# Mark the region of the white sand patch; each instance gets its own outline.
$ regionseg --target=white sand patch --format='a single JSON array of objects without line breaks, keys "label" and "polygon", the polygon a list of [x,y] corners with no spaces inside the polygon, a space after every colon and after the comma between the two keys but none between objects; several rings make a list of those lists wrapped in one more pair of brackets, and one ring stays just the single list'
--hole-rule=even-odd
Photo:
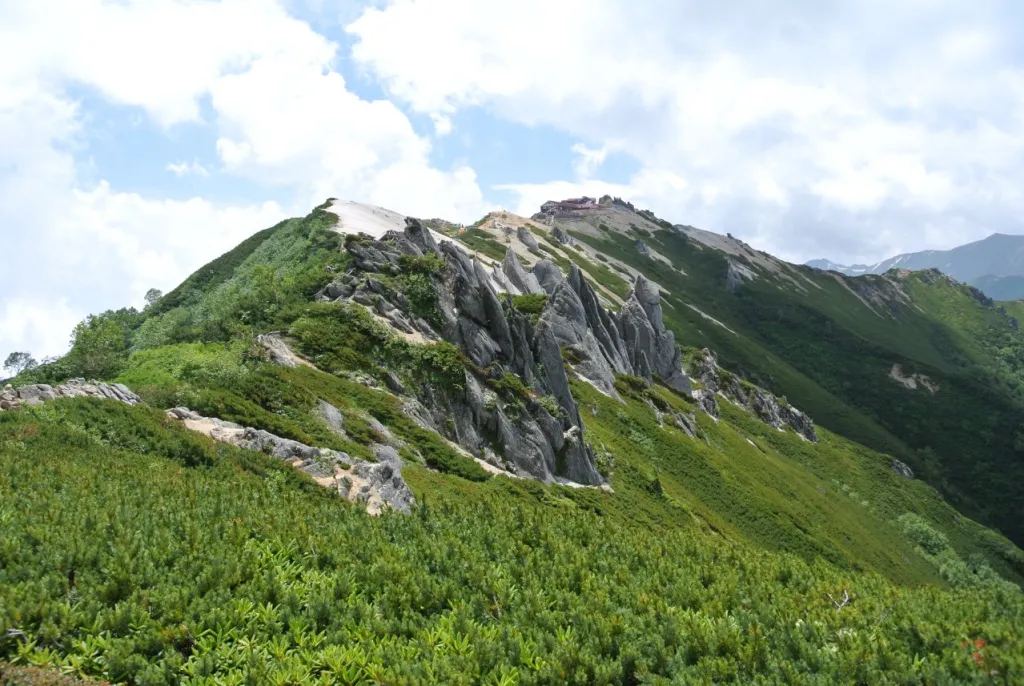
[{"label": "white sand patch", "polygon": [[906,388],[912,390],[917,390],[919,387],[927,390],[933,395],[940,390],[940,386],[925,375],[921,374],[917,374],[905,375],[901,364],[895,363],[892,367],[889,374],[890,378],[901,384]]},{"label": "white sand patch", "polygon": [[738,335],[736,332],[719,320],[709,315],[691,304],[687,303],[687,307],[688,307],[700,315],[705,319],[723,328],[733,334]]},{"label": "white sand patch", "polygon": [[[369,204],[352,201],[333,200],[328,210],[340,218],[335,230],[343,234],[365,234],[377,240],[381,238],[389,231],[404,231],[406,216],[394,211]],[[436,243],[450,243],[488,267],[498,263],[487,256],[472,250],[456,240],[433,229],[428,229]],[[506,292],[501,284],[492,279],[490,284],[499,293]]]}]

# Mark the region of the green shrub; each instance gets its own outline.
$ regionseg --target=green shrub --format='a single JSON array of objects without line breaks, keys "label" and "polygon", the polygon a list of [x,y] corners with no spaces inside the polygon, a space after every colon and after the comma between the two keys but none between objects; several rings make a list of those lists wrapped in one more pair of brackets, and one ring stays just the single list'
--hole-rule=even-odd
[{"label": "green shrub", "polygon": [[513,296],[513,304],[516,309],[528,315],[535,325],[550,297],[546,294],[524,294]]},{"label": "green shrub", "polygon": [[949,547],[948,538],[942,533],[934,529],[928,522],[918,515],[913,513],[907,513],[898,518],[899,525],[904,534],[928,553],[932,555],[937,555]]}]

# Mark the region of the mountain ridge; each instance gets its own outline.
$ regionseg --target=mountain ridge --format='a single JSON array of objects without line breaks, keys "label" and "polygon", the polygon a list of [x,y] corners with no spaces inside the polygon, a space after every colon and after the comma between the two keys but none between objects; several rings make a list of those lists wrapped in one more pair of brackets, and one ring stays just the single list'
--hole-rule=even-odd
[{"label": "mountain ridge", "polygon": [[835,271],[850,276],[870,274],[882,274],[894,268],[902,268],[914,270],[937,269],[959,281],[980,287],[999,288],[989,295],[1001,300],[1019,299],[1024,296],[1024,290],[1015,282],[1004,283],[999,286],[993,280],[1014,277],[1024,277],[1024,235],[994,233],[985,238],[946,250],[928,250],[898,255],[874,264],[843,265],[826,259],[811,260],[805,265],[828,271]]},{"label": "mountain ridge", "polygon": [[[185,674],[225,678],[402,683],[635,683],[643,679],[689,681],[823,678],[883,683],[888,677],[967,681],[1024,674],[1017,626],[1023,615],[1024,552],[991,526],[1019,540],[1020,450],[1024,450],[1024,353],[1014,304],[1000,305],[938,272],[894,271],[854,278],[784,262],[735,239],[664,220],[615,197],[548,202],[530,219],[499,211],[467,227],[334,199],[261,233],[202,268],[147,309],[101,313],[82,323],[67,357],[22,373],[7,394],[37,398],[43,385],[83,376],[130,389],[142,403],[59,397],[0,411],[0,486],[14,498],[0,513],[0,575],[0,621],[37,641],[60,640],[40,649],[0,640],[0,659],[31,659],[118,681],[174,684]],[[79,603],[65,609],[70,571]],[[915,626],[933,637],[922,655]],[[112,644],[102,632],[120,616]]]}]

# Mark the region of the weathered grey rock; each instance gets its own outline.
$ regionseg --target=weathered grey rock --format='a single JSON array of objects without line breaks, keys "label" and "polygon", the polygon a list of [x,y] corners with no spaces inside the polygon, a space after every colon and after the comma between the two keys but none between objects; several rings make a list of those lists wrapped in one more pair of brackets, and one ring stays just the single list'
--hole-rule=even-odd
[{"label": "weathered grey rock", "polygon": [[384,374],[384,382],[388,390],[397,395],[405,395],[406,390],[400,379],[393,373],[387,370]]},{"label": "weathered grey rock", "polygon": [[[547,335],[513,307],[509,296],[499,297],[494,285],[508,293],[553,293],[565,281],[555,265],[542,261],[533,273],[525,270],[515,253],[509,250],[500,269],[489,270],[450,241],[435,246],[419,223],[410,220],[403,232],[388,232],[379,241],[348,241],[354,265],[339,283],[353,287],[349,299],[369,304],[398,331],[419,330],[424,336],[442,338],[456,345],[473,362],[474,373],[466,373],[464,391],[427,387],[414,389],[417,398],[409,413],[419,425],[430,428],[483,460],[499,445],[504,456],[490,461],[514,473],[546,481],[565,478],[596,486],[602,482],[593,465],[594,457],[583,439],[578,407],[572,397],[559,346],[549,328]],[[366,271],[384,264],[397,265],[401,255],[434,251],[445,261],[445,268],[433,278],[442,323],[422,324],[402,298]],[[505,408],[505,401],[481,384],[475,373],[498,377],[507,372],[516,374],[539,396],[554,395],[562,411],[555,417],[536,401],[526,401],[526,407]],[[604,369],[603,384],[614,393],[614,378],[593,335],[588,335],[587,314],[576,291],[569,287],[564,297],[571,300],[576,329],[595,364]],[[585,296],[603,340],[622,365],[621,336],[612,317],[598,305],[598,298],[585,283],[576,287]],[[355,474],[348,477],[352,497],[363,497]],[[347,292],[338,287],[325,291],[325,296]],[[538,273],[544,277],[547,289],[541,284]]]},{"label": "weathered grey rock", "polygon": [[517,471],[540,481],[549,481],[557,468],[554,450],[538,424],[534,421],[511,420],[500,407],[493,414],[497,446],[501,447],[506,461]]},{"label": "weathered grey rock", "polygon": [[734,292],[745,280],[751,280],[756,277],[753,272],[748,268],[739,264],[734,259],[729,259],[728,263],[726,281],[726,287],[729,292]]},{"label": "weathered grey rock", "polygon": [[258,336],[258,341],[262,346],[271,362],[282,366],[294,368],[297,364],[294,355],[285,343],[280,339],[278,335],[272,333]]},{"label": "weathered grey rock", "polygon": [[535,250],[539,250],[539,245],[534,235],[524,226],[519,226],[517,229],[517,236],[519,240],[529,248]]},{"label": "weathered grey rock", "polygon": [[558,401],[560,406],[568,418],[570,424],[577,426],[582,424],[577,403],[572,395],[561,352],[557,341],[549,326],[538,330],[535,338],[538,362],[544,371],[545,385],[549,391]]},{"label": "weathered grey rock", "polygon": [[503,356],[508,366],[515,374],[519,375],[527,386],[543,391],[543,386],[538,384],[537,369],[531,342],[533,335],[532,326],[527,316],[515,309],[512,305],[510,296],[506,296],[506,316],[509,326],[510,344],[507,349],[503,350]]},{"label": "weathered grey rock", "polygon": [[133,406],[142,402],[138,396],[122,384],[110,384],[96,381],[88,382],[82,379],[72,379],[55,387],[45,384],[35,384],[14,388],[8,384],[0,395],[0,399],[4,404],[0,409],[12,410],[24,405],[34,406],[62,398],[88,397],[112,400]]},{"label": "weathered grey rock", "polygon": [[397,266],[397,253],[390,255],[382,249],[380,242],[361,243],[353,240],[346,244],[346,249],[352,257],[354,265],[365,272],[377,272],[388,271],[393,264]]},{"label": "weathered grey rock", "polygon": [[639,366],[641,352],[645,353],[650,370],[671,387],[687,395],[692,395],[692,387],[688,376],[683,372],[681,352],[676,345],[673,333],[665,328],[659,290],[639,274],[634,283],[633,291],[621,310],[619,319],[623,333],[623,339],[635,371]]},{"label": "weathered grey rock", "polygon": [[506,252],[502,267],[505,276],[508,281],[519,293],[528,294],[542,294],[546,292],[539,282],[536,276],[526,271],[513,250],[509,249]]},{"label": "weathered grey rock", "polygon": [[895,458],[891,458],[891,468],[900,476],[907,479],[914,479],[914,474],[911,468],[903,462]]},{"label": "weathered grey rock", "polygon": [[614,387],[614,373],[599,344],[587,322],[587,316],[579,297],[571,284],[570,279],[557,286],[540,316],[537,328],[538,332],[550,332],[559,347],[567,346],[579,360],[574,366],[578,373],[595,385],[599,390],[614,397],[619,397]]},{"label": "weathered grey rock", "polygon": [[780,408],[780,417],[784,423],[790,426],[800,435],[812,442],[818,442],[819,439],[814,426],[813,422],[809,416],[791,405],[782,405]]},{"label": "weathered grey rock", "polygon": [[819,442],[812,420],[806,414],[786,403],[782,403],[772,394],[752,384],[745,384],[735,375],[723,372],[719,366],[713,352],[705,348],[691,366],[691,371],[706,389],[701,393],[698,401],[707,413],[717,417],[717,405],[712,409],[707,401],[710,394],[719,393],[734,403],[753,413],[762,421],[776,428],[791,427],[799,435],[811,442]]},{"label": "weathered grey rock", "polygon": [[693,396],[695,401],[702,412],[716,419],[720,418],[720,410],[714,392],[702,389],[694,389]]},{"label": "weathered grey rock", "polygon": [[[337,489],[342,496],[352,501],[366,504],[368,514],[376,515],[387,507],[407,514],[416,500],[399,473],[402,463],[394,447],[385,445],[374,446],[375,453],[381,461],[375,464],[352,458],[346,453],[310,446],[274,435],[264,430],[241,426],[215,418],[203,417],[183,406],[166,411],[166,416],[184,422],[187,428],[207,435],[215,440],[274,456],[309,474],[323,486]],[[321,411],[332,406],[322,403]]]},{"label": "weathered grey rock", "polygon": [[698,433],[698,428],[696,418],[693,413],[685,414],[676,412],[672,414],[673,422],[676,427],[692,438],[696,438]]},{"label": "weathered grey rock", "polygon": [[643,240],[638,240],[634,242],[634,247],[638,253],[646,257],[650,257],[651,253],[648,247]]},{"label": "weathered grey rock", "polygon": [[323,400],[318,400],[318,413],[332,431],[340,436],[347,437],[347,434],[344,429],[344,418],[340,411],[334,406]]},{"label": "weathered grey rock", "polygon": [[57,395],[51,386],[44,384],[37,384],[22,387],[18,389],[18,395],[22,403],[29,405],[41,405],[43,402],[56,399]]},{"label": "weathered grey rock", "polygon": [[601,305],[597,294],[576,265],[572,263],[566,281],[577,295],[584,310],[586,324],[591,330],[605,359],[615,373],[632,373],[634,370],[623,338],[619,321],[611,316]]},{"label": "weathered grey rock", "polygon": [[550,261],[546,260],[541,260],[533,265],[532,272],[542,289],[549,295],[553,293],[558,284],[562,282],[565,278],[560,269]]},{"label": "weathered grey rock", "polygon": [[429,230],[419,219],[411,218],[406,218],[406,228],[404,232],[405,238],[419,251],[420,255],[432,254],[436,255],[440,254],[438,246]]},{"label": "weathered grey rock", "polygon": [[188,420],[193,420],[197,421],[202,419],[202,416],[186,407],[175,407],[165,411],[165,413],[169,418],[181,421]]},{"label": "weathered grey rock", "polygon": [[499,289],[509,293],[518,294],[518,289],[510,283],[500,266],[497,264],[493,264],[490,274],[490,277],[499,288]]},{"label": "weathered grey rock", "polygon": [[561,244],[564,245],[570,246],[574,244],[575,240],[559,227],[555,226],[552,230],[551,234],[553,238]]}]

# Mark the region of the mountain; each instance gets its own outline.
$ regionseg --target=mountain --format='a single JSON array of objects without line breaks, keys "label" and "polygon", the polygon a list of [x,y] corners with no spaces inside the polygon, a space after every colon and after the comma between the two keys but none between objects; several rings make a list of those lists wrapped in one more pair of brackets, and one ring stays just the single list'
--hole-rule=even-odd
[{"label": "mountain", "polygon": [[914,270],[937,269],[959,281],[972,283],[984,277],[1024,277],[1024,235],[1009,235],[996,233],[984,239],[948,250],[931,250],[900,255],[872,265],[859,265],[845,266],[823,259],[809,261],[806,265],[819,269],[839,272],[849,276],[869,274],[883,274],[894,268]]},{"label": "mountain", "polygon": [[977,288],[993,299],[1000,301],[1024,300],[1024,276],[995,276],[987,275],[973,279],[969,283]]},{"label": "mountain", "polygon": [[1017,327],[1024,303],[999,303],[934,269],[852,277],[783,262],[736,239],[665,220],[609,196],[548,202],[532,218],[493,212],[467,228],[337,199],[250,237],[145,309],[102,312],[79,325],[68,356],[25,372],[0,392],[0,627],[0,676],[4,660],[119,682],[442,683],[962,682],[1023,679],[1024,568],[1024,345]]}]

